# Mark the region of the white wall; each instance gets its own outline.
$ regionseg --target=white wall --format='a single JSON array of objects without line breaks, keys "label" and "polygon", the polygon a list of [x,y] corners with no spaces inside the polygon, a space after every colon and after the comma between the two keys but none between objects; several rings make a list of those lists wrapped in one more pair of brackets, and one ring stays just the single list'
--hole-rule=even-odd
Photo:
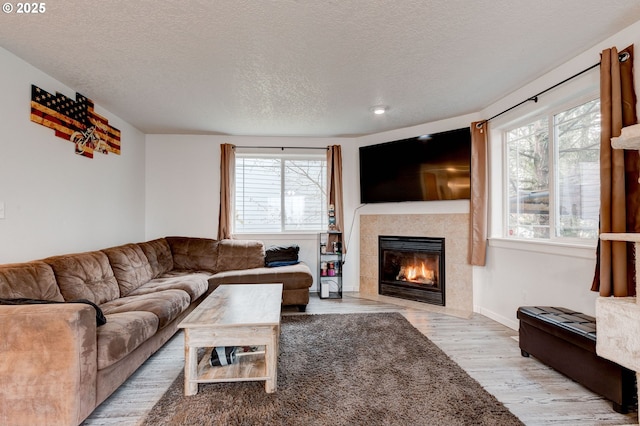
[{"label": "white wall", "polygon": [[219,192],[220,144],[227,140],[216,136],[174,135],[146,135],[146,196],[145,200],[147,215],[145,225],[145,232],[147,239],[151,239],[171,235],[216,238],[217,232],[219,208]]},{"label": "white wall", "polygon": [[[590,291],[595,265],[595,243],[582,247],[568,247],[551,244],[519,243],[503,239],[502,194],[503,190],[501,130],[524,116],[533,115],[547,108],[552,108],[575,96],[579,97],[599,92],[599,69],[595,68],[582,76],[540,97],[539,103],[530,102],[490,122],[490,160],[491,210],[490,243],[487,255],[487,267],[474,269],[474,284],[475,310],[517,330],[516,310],[519,306],[534,305],[560,306],[595,315],[595,301],[598,295]],[[602,49],[614,46],[621,50],[632,44],[640,43],[640,21],[605,41],[569,60],[563,65],[497,102],[482,112],[482,117],[490,117],[599,62]],[[640,76],[636,70],[635,79],[636,91],[640,90]]]},{"label": "white wall", "polygon": [[[144,135],[124,121],[97,106],[95,111],[108,119],[109,123],[121,131],[122,156],[97,154],[91,159],[76,155],[72,143],[55,136],[54,131],[30,121],[31,84],[35,85],[51,93],[60,92],[75,99],[75,91],[38,70],[0,47],[0,63],[2,71],[0,82],[0,127],[0,202],[5,204],[5,219],[0,219],[0,263],[27,261],[52,255],[98,249],[118,244],[144,239]],[[82,94],[91,98],[91,92]]]}]

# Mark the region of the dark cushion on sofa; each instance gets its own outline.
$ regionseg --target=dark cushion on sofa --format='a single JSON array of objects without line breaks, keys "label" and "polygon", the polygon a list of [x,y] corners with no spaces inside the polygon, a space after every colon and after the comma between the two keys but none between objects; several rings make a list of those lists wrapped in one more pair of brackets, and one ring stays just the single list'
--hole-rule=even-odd
[{"label": "dark cushion on sofa", "polygon": [[299,248],[298,244],[293,244],[289,245],[273,245],[268,247],[265,251],[265,266],[279,266],[286,263],[289,264],[294,264],[298,262]]}]

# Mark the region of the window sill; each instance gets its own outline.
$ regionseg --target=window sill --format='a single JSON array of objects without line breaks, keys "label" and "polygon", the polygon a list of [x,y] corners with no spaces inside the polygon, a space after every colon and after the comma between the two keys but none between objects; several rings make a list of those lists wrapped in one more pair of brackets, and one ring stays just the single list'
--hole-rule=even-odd
[{"label": "window sill", "polygon": [[499,238],[489,238],[489,246],[498,248],[531,252],[580,258],[587,259],[595,259],[596,253],[596,242],[581,244],[562,243],[556,242],[536,240],[530,240]]}]

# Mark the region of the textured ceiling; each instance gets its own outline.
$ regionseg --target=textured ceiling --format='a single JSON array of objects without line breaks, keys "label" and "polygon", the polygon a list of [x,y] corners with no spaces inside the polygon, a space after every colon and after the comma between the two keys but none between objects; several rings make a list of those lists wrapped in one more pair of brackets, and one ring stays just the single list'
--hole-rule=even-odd
[{"label": "textured ceiling", "polygon": [[[189,1],[121,0],[97,1],[77,0],[46,1],[46,13],[37,15],[1,14],[0,19],[0,45],[146,133],[196,133],[285,136],[328,136],[368,134],[419,124],[478,111],[640,19],[640,2],[636,0],[415,0],[193,0]],[[368,109],[379,103],[391,107],[385,116],[374,116]],[[51,92],[61,88],[42,87]]]}]

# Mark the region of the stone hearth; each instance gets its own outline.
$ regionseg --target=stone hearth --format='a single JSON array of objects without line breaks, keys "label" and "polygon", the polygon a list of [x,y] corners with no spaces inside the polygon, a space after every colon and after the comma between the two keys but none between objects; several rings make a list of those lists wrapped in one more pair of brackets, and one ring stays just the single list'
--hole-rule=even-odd
[{"label": "stone hearth", "polygon": [[379,298],[378,291],[378,236],[387,235],[446,238],[445,266],[446,272],[446,307],[442,307],[421,303],[427,307],[431,307],[435,310],[449,310],[469,315],[473,312],[472,266],[468,264],[469,230],[469,214],[413,214],[403,215],[360,215],[360,294],[364,297]]}]

